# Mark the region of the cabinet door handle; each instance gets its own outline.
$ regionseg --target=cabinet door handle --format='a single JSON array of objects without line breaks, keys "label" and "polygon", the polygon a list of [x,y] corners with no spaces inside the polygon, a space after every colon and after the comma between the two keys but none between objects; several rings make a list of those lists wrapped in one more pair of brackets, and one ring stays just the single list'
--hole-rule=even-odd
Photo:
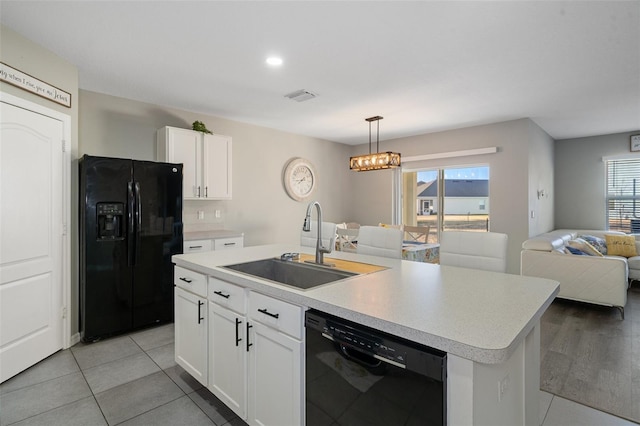
[{"label": "cabinet door handle", "polygon": [[208,198],[208,186],[205,186],[205,198]]},{"label": "cabinet door handle", "polygon": [[197,188],[197,197],[198,197],[202,196],[200,194],[200,189],[201,189],[199,185]]},{"label": "cabinet door handle", "polygon": [[204,302],[198,300],[198,324],[200,324],[203,319],[205,318],[201,317],[201,308],[203,304],[204,306]]},{"label": "cabinet door handle", "polygon": [[214,291],[214,295],[215,294],[222,297],[226,299],[229,299],[230,295],[231,294],[225,294],[221,291]]},{"label": "cabinet door handle", "polygon": [[249,352],[249,349],[253,344],[249,342],[249,329],[253,327],[254,326],[250,325],[247,321],[246,332],[246,351]]},{"label": "cabinet door handle", "polygon": [[187,283],[191,283],[192,281],[191,279],[184,277],[180,277],[179,279]]},{"label": "cabinet door handle", "polygon": [[243,340],[239,336],[239,325],[243,322],[236,318],[235,321],[235,328],[236,342],[235,344],[237,348],[239,346],[239,342]]},{"label": "cabinet door handle", "polygon": [[277,313],[270,313],[266,308],[264,309],[258,309],[258,313],[259,312],[277,319],[279,318],[279,314]]}]

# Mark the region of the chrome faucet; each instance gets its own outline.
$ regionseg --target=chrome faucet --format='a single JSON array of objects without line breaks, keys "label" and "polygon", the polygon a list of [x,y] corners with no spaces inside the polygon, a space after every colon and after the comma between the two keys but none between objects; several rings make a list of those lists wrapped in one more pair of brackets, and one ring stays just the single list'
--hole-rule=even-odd
[{"label": "chrome faucet", "polygon": [[317,239],[316,246],[315,263],[321,265],[330,266],[334,266],[330,264],[325,264],[323,257],[324,253],[331,253],[331,248],[325,248],[322,244],[322,210],[319,202],[316,201],[309,203],[306,213],[303,226],[303,232],[310,232],[311,224],[311,214],[313,206],[315,206],[317,211]]}]

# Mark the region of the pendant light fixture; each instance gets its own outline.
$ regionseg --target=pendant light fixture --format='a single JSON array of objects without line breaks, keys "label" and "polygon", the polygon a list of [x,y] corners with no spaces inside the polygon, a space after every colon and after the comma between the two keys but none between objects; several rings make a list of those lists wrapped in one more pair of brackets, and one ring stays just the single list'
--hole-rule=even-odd
[{"label": "pendant light fixture", "polygon": [[[399,167],[401,164],[401,154],[389,151],[383,152],[379,152],[379,120],[384,118],[380,116],[376,116],[364,119],[369,122],[369,155],[363,155],[350,157],[350,169],[356,171],[365,171],[386,169]],[[376,140],[377,144],[376,153],[371,153],[371,123],[375,121],[377,124],[377,133]]]}]

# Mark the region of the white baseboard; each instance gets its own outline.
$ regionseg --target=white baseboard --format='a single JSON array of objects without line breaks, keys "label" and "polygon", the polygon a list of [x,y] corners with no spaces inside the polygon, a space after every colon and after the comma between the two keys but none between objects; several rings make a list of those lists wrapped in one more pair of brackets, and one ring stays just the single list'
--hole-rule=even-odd
[{"label": "white baseboard", "polygon": [[70,347],[80,342],[80,332],[73,334],[70,339]]}]

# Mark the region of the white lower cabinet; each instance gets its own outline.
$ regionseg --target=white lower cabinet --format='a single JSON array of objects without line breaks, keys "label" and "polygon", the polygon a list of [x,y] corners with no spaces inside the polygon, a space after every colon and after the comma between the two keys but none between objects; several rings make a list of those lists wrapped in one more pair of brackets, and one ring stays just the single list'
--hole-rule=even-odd
[{"label": "white lower cabinet", "polygon": [[251,425],[272,426],[299,426],[303,424],[303,344],[302,340],[303,320],[303,308],[246,289],[209,276],[208,287],[209,308],[208,361],[208,389],[240,417]]},{"label": "white lower cabinet", "polygon": [[193,240],[185,240],[183,244],[183,253],[185,254],[197,252],[213,251],[214,250],[216,251],[239,248],[243,248],[244,236],[239,237],[217,238],[213,239]]},{"label": "white lower cabinet", "polygon": [[241,418],[246,418],[246,402],[247,394],[246,390],[247,352],[246,344],[247,340],[247,328],[246,317],[230,310],[213,302],[209,302],[209,366],[209,390]]},{"label": "white lower cabinet", "polygon": [[303,409],[302,352],[302,342],[287,335],[258,322],[253,322],[250,335],[251,343],[249,354],[249,402],[247,422],[251,425],[295,426],[304,424],[303,417]]},{"label": "white lower cabinet", "polygon": [[175,315],[174,319],[175,333],[175,361],[203,385],[207,387],[208,373],[208,355],[207,348],[208,334],[206,298],[187,291],[179,287],[175,287]]},{"label": "white lower cabinet", "polygon": [[304,424],[303,413],[304,402],[303,359],[303,308],[259,293],[249,291],[248,318],[251,326],[249,336],[250,340],[248,390],[248,424],[253,425],[293,426]]},{"label": "white lower cabinet", "polygon": [[228,238],[218,238],[213,240],[213,249],[217,251],[222,250],[238,248],[243,248],[243,244],[244,238],[242,237],[230,237]]},{"label": "white lower cabinet", "polygon": [[212,240],[208,239],[209,240],[198,240],[184,241],[183,246],[183,252],[184,254],[196,252],[209,251],[213,250],[213,244]]}]

